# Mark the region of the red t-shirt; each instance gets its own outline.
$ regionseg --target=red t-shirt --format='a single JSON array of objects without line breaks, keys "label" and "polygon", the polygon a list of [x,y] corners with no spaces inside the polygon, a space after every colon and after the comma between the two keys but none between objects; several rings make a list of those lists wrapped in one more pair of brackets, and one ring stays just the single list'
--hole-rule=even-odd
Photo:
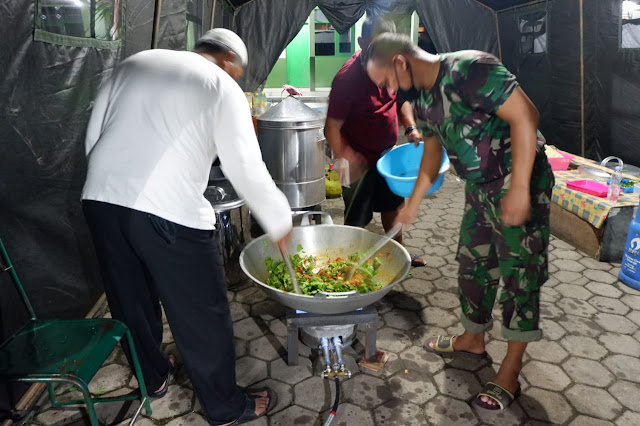
[{"label": "red t-shirt", "polygon": [[356,151],[364,155],[370,164],[374,164],[380,156],[383,151],[395,145],[398,138],[398,122],[395,96],[389,94],[387,89],[381,89],[374,84],[369,77],[359,57],[360,52],[356,52],[343,66],[334,78],[329,98],[328,113],[329,117],[345,121],[341,131],[344,140]]}]

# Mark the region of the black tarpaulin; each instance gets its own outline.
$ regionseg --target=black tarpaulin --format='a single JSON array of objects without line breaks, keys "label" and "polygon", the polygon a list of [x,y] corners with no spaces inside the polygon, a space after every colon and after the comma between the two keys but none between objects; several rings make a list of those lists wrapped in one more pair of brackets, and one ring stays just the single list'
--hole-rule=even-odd
[{"label": "black tarpaulin", "polygon": [[[499,29],[503,62],[516,75],[523,88],[535,103],[541,114],[541,129],[549,142],[564,150],[598,160],[611,155],[620,157],[626,163],[640,166],[640,101],[640,49],[621,49],[621,22],[622,0],[612,0],[604,2],[565,0],[552,0],[515,8],[498,13]],[[526,54],[521,51],[521,33],[519,27],[521,20],[540,11],[547,13],[547,52],[543,54]]]},{"label": "black tarpaulin", "polygon": [[418,13],[436,47],[439,52],[446,52],[471,49],[480,50],[499,56],[497,23],[495,13],[473,0],[432,0],[426,2],[417,1],[415,6]]},{"label": "black tarpaulin", "polygon": [[[70,47],[33,40],[34,3],[14,0],[0,27],[0,38],[15,41],[6,43],[0,54],[0,69],[4,70],[0,84],[0,103],[3,113],[0,119],[0,219],[0,234],[21,271],[29,294],[34,300],[36,311],[44,316],[74,316],[87,311],[100,293],[100,284],[80,208],[80,195],[86,171],[83,140],[93,100],[101,83],[124,56],[124,49],[105,49]],[[184,45],[185,2],[181,0],[164,0],[158,47],[178,49]],[[142,15],[151,16],[146,0],[134,0],[127,3],[127,30],[134,34],[132,42],[126,41],[130,53],[149,48],[152,20],[139,19]],[[136,38],[135,33],[139,30],[150,37]]]},{"label": "black tarpaulin", "polygon": [[247,46],[249,57],[249,64],[244,76],[239,82],[245,91],[253,91],[264,82],[281,53],[291,40],[298,34],[314,7],[319,6],[337,31],[343,32],[349,29],[364,14],[366,2],[362,0],[280,0],[277,8],[270,0],[254,0],[228,13],[232,15],[231,23],[231,29],[240,35]]},{"label": "black tarpaulin", "polygon": [[[0,38],[11,41],[1,58],[0,69],[6,70],[0,83],[0,103],[3,113],[0,120],[0,235],[12,255],[37,312],[45,317],[70,316],[86,313],[100,293],[100,286],[88,238],[81,215],[79,198],[85,172],[84,150],[81,142],[89,115],[91,103],[99,86],[122,56],[122,50],[69,47],[33,41],[34,3],[15,1],[10,9],[15,13],[6,25],[0,25]],[[10,318],[2,323],[3,331],[12,328]],[[5,306],[2,313],[14,310]]]},{"label": "black tarpaulin", "polygon": [[[128,0],[126,4],[126,27],[124,57],[126,57],[141,51],[151,48],[155,0]],[[159,39],[157,48],[177,50],[183,50],[185,45],[186,11],[187,0],[163,0],[160,14]]]},{"label": "black tarpaulin", "polygon": [[420,1],[416,0],[376,0],[367,2],[367,8],[366,6],[367,14],[370,16],[399,15],[403,15],[411,14],[415,9],[415,4]]},{"label": "black tarpaulin", "polygon": [[516,6],[532,2],[532,0],[476,0],[482,3],[494,10],[501,10],[510,8]]},{"label": "black tarpaulin", "polygon": [[240,84],[245,91],[253,91],[265,81],[271,69],[286,46],[299,32],[315,5],[314,0],[281,0],[279,7],[275,8],[271,2],[264,0],[254,0],[234,12],[231,27],[244,41],[247,46],[249,58],[249,63]]},{"label": "black tarpaulin", "polygon": [[[531,6],[514,9],[498,14],[503,64],[516,75],[521,86],[537,107],[541,115],[540,129],[550,143],[570,152],[579,153],[581,144],[580,137],[580,78],[579,55],[569,53],[579,51],[579,28],[571,28],[573,23],[567,10],[572,10],[571,4],[568,9],[557,4],[550,6],[546,1]],[[521,26],[532,16],[537,17],[541,12],[546,14],[546,24],[548,29],[554,28],[552,36],[547,38],[547,52],[541,53],[523,52]],[[561,37],[556,27],[569,27],[573,31]],[[555,74],[556,79],[550,78]]]},{"label": "black tarpaulin", "polygon": [[154,0],[136,1],[128,0],[126,7],[126,15],[125,52],[125,56],[130,56],[136,53],[150,48],[152,40],[152,32],[154,13]]},{"label": "black tarpaulin", "polygon": [[253,91],[264,82],[282,51],[303,26],[314,6],[319,6],[337,31],[344,32],[354,25],[366,11],[367,16],[375,16],[388,15],[393,18],[400,16],[407,16],[416,10],[426,26],[439,52],[466,49],[478,49],[498,55],[497,19],[493,11],[474,0],[432,0],[428,1],[408,0],[280,0],[275,8],[273,0],[253,0],[229,13],[233,15],[231,28],[241,36],[247,45],[250,59],[247,71],[240,83],[244,90]]},{"label": "black tarpaulin", "polygon": [[[61,318],[84,317],[103,291],[92,244],[81,211],[80,196],[86,173],[84,137],[93,100],[101,83],[125,55],[149,48],[153,21],[153,0],[129,0],[125,9],[126,40],[123,47],[112,49],[89,47],[72,47],[34,40],[35,1],[6,0],[0,8],[0,38],[4,41],[0,53],[0,213],[0,236],[5,244],[38,316],[44,318]],[[179,49],[184,45],[185,5],[184,0],[165,0],[159,35],[160,47]],[[0,341],[17,329],[25,319],[24,312],[7,274],[0,274]],[[0,386],[0,414],[15,403],[21,392]]]},{"label": "black tarpaulin", "polygon": [[588,82],[590,114],[588,121],[593,121],[588,128],[589,144],[593,155],[604,156],[615,155],[634,165],[640,166],[640,49],[620,49],[620,22],[621,0],[612,0],[604,2],[584,2],[588,8],[585,12],[585,33],[594,33],[590,40],[597,57],[591,61],[588,75]]},{"label": "black tarpaulin", "polygon": [[[121,57],[121,50],[103,50],[62,46],[33,41],[33,26],[34,6],[33,2],[11,1],[9,7],[4,8],[0,36],[4,40],[0,55],[0,198],[0,233],[38,315],[47,318],[76,317],[85,315],[102,292],[95,259],[80,209],[80,192],[85,172],[85,161],[81,142],[90,112],[90,105],[100,84]],[[24,321],[24,308],[19,302],[7,274],[0,275],[0,339],[4,339]],[[0,410],[9,409],[21,393],[10,388],[0,387]]]},{"label": "black tarpaulin", "polygon": [[320,8],[326,17],[330,20],[337,31],[342,34],[351,28],[355,22],[361,18],[365,12],[366,8],[365,1],[324,0],[323,0],[318,2]]},{"label": "black tarpaulin", "polygon": [[186,0],[163,0],[160,18],[159,32],[160,36],[157,48],[161,49],[184,50],[186,36],[185,32],[186,26]]}]

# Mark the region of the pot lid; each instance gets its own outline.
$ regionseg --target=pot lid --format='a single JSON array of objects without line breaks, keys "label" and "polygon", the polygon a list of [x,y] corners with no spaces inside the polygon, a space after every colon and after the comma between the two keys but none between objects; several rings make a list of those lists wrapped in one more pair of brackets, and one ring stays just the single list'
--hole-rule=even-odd
[{"label": "pot lid", "polygon": [[294,125],[323,125],[324,121],[324,117],[321,113],[316,111],[309,107],[299,100],[292,96],[289,96],[260,116],[258,118],[258,124],[267,127],[284,127]]},{"label": "pot lid", "polygon": [[208,186],[204,193],[205,198],[210,202],[215,211],[229,210],[236,208],[245,204],[245,200],[239,197],[232,186],[229,181],[225,180],[223,181],[216,181],[215,185]]}]

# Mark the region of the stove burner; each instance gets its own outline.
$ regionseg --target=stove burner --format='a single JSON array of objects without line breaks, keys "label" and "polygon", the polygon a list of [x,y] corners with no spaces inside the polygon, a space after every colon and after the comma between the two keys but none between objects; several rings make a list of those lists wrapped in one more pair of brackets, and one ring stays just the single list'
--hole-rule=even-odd
[{"label": "stove burner", "polygon": [[333,337],[340,337],[344,346],[350,346],[354,341],[356,334],[357,325],[349,324],[351,325],[334,326],[336,325],[326,326],[304,327],[300,328],[300,338],[305,345],[313,349],[317,349],[320,346],[321,338],[330,336]]},{"label": "stove burner", "polygon": [[370,305],[359,310],[341,314],[319,314],[309,313],[292,309],[287,309],[286,321],[288,333],[287,339],[288,365],[292,366],[297,365],[299,352],[298,341],[298,335],[300,331],[303,343],[314,350],[319,348],[321,338],[341,337],[344,346],[348,346],[354,341],[356,326],[364,323],[366,327],[365,342],[365,358],[370,361],[374,360],[376,353],[376,330],[378,314],[374,306]]}]

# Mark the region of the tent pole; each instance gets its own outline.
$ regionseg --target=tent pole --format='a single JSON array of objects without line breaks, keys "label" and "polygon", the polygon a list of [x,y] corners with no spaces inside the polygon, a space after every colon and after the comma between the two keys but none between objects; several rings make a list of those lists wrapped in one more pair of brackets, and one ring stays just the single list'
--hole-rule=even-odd
[{"label": "tent pole", "polygon": [[315,14],[312,13],[309,19],[309,51],[310,71],[309,75],[310,79],[310,92],[316,91],[316,63],[315,40]]},{"label": "tent pole", "polygon": [[217,0],[213,0],[213,3],[211,12],[210,29],[213,29],[214,27],[215,10],[217,5]]},{"label": "tent pole", "polygon": [[500,30],[499,25],[498,16],[497,12],[493,11],[496,27],[496,31],[498,46],[498,56],[501,62],[503,61],[502,50],[500,35]]},{"label": "tent pole", "polygon": [[151,47],[152,49],[156,49],[158,44],[158,36],[161,10],[162,6],[162,0],[155,0],[154,15],[153,27]]},{"label": "tent pole", "polygon": [[475,3],[485,8],[491,10],[489,11],[494,11],[494,9],[490,7],[478,0],[474,0]]},{"label": "tent pole", "polygon": [[580,16],[580,60],[581,82],[581,155],[584,159],[585,155],[585,143],[586,145],[585,136],[585,73],[584,54],[584,23],[583,4],[583,0],[579,0]]}]

